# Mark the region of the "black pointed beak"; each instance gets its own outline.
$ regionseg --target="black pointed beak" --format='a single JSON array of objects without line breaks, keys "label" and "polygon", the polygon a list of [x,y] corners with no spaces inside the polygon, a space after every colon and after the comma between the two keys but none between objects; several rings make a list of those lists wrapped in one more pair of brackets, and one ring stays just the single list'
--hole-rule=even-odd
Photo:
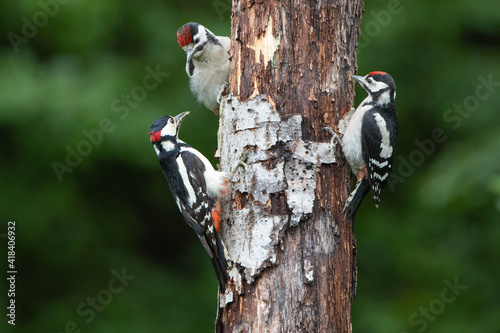
[{"label": "black pointed beak", "polygon": [[190,111],[186,111],[184,112],[183,112],[174,117],[174,118],[176,121],[177,128],[180,128],[180,126],[184,119],[189,115]]},{"label": "black pointed beak", "polygon": [[361,86],[364,89],[369,92],[369,90],[367,88],[366,82],[364,77],[362,76],[355,75],[351,75],[351,77],[355,79]]},{"label": "black pointed beak", "polygon": [[187,49],[186,52],[187,62],[188,64],[191,60],[193,55],[193,51],[195,51],[191,48],[192,49]]},{"label": "black pointed beak", "polygon": [[351,75],[352,79],[353,78],[361,84],[363,81],[364,83],[363,77],[361,76],[355,75]]}]

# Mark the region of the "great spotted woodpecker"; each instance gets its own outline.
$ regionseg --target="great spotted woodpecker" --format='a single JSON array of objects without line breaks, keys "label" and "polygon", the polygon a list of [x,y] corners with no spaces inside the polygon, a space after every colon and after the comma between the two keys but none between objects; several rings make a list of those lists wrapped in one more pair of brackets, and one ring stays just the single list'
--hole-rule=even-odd
[{"label": "great spotted woodpecker", "polygon": [[248,168],[244,162],[247,156],[247,152],[243,153],[235,171],[227,173],[216,171],[204,155],[178,138],[178,133],[182,122],[190,112],[186,111],[174,117],[170,116],[165,116],[158,119],[152,124],[150,131],[150,138],[171,192],[184,218],[188,224],[195,232],[212,261],[219,283],[220,291],[224,290],[228,277],[227,272],[229,259],[224,245],[219,236],[220,210],[219,198],[223,195],[227,195],[229,191],[229,182],[239,165]]},{"label": "great spotted woodpecker", "polygon": [[395,103],[396,93],[396,87],[393,78],[385,72],[375,71],[363,76],[351,75],[369,94],[356,109],[349,122],[342,138],[342,150],[344,155],[357,179],[357,185],[348,198],[344,208],[347,217],[353,219],[363,199],[371,188],[376,207],[379,205],[381,189],[387,185],[392,168],[394,147],[398,129],[398,122]]},{"label": "great spotted woodpecker", "polygon": [[227,192],[228,177],[226,173],[216,171],[204,155],[195,149],[178,139],[178,134],[181,123],[190,112],[183,112],[175,117],[165,116],[158,119],[151,125],[150,138],[158,158],[169,187],[178,207],[187,223],[195,232],[212,261],[219,283],[220,290],[224,290],[227,279],[228,260],[225,247],[219,236],[218,231],[219,216],[217,200],[222,193]]},{"label": "great spotted woodpecker", "polygon": [[216,36],[209,30],[203,26],[197,23],[192,22],[184,25],[177,30],[177,39],[180,46],[186,53],[187,57],[186,66],[186,71],[190,80],[190,89],[197,98],[199,102],[203,104],[217,115],[219,114],[219,103],[220,95],[224,90],[229,79],[229,52],[230,41],[229,37],[220,36]]}]

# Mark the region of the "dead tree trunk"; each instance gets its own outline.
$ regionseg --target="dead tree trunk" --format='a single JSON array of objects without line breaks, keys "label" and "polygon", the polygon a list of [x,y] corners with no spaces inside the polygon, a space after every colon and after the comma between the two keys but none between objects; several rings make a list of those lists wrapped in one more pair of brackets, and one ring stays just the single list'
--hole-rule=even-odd
[{"label": "dead tree trunk", "polygon": [[235,266],[231,272],[232,280],[225,294],[221,295],[217,331],[226,332],[351,332],[350,309],[356,286],[356,246],[351,224],[340,212],[349,193],[349,171],[342,157],[330,143],[330,135],[321,129],[328,124],[337,133],[339,121],[353,107],[354,83],[349,76],[357,71],[356,56],[363,5],[362,0],[295,1],[264,1],[234,0],[232,8],[230,94],[222,100],[219,133],[219,150],[221,170],[230,171],[245,148],[250,150],[248,172],[238,171],[233,180],[231,194],[222,207],[222,236]]}]

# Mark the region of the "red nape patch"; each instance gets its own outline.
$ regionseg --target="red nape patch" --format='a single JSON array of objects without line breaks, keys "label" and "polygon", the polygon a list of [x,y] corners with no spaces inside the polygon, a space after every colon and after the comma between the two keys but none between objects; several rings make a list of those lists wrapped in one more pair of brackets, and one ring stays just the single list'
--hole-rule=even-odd
[{"label": "red nape patch", "polygon": [[182,47],[191,43],[192,43],[192,33],[191,28],[189,25],[185,25],[178,30],[177,35],[177,39],[180,46]]},{"label": "red nape patch", "polygon": [[217,232],[220,233],[220,220],[221,210],[220,203],[220,199],[218,199],[216,206],[212,211],[212,219]]},{"label": "red nape patch", "polygon": [[378,71],[374,71],[369,73],[370,76],[379,75],[384,75],[388,74],[386,72]]},{"label": "red nape patch", "polygon": [[161,140],[161,133],[160,131],[156,132],[151,131],[150,133],[149,131],[151,141],[153,142],[157,142]]}]

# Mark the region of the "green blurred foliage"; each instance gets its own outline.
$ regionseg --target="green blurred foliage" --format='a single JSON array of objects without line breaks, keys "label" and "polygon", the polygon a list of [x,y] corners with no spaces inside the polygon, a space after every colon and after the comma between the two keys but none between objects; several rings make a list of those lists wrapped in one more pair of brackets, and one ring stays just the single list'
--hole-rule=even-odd
[{"label": "green blurred foliage", "polygon": [[[194,111],[183,125],[181,137],[210,157],[216,144],[217,118],[193,99],[184,69],[185,55],[176,42],[175,32],[184,22],[201,22],[218,35],[230,34],[230,15],[224,1],[170,2],[154,1],[62,1],[3,1],[0,16],[0,27],[4,38],[0,46],[0,155],[1,163],[0,233],[5,233],[7,220],[17,221],[17,317],[15,329],[1,320],[2,332],[63,332],[74,325],[86,332],[212,332],[216,305],[216,281],[209,261],[191,230],[185,224],[170,195],[148,137],[149,125],[158,117],[187,110]],[[496,0],[416,1],[375,0],[366,3],[358,61],[360,74],[379,69],[391,73],[397,82],[400,134],[397,141],[394,186],[383,194],[381,207],[376,211],[368,197],[357,217],[355,229],[358,247],[358,290],[353,306],[353,332],[499,332],[500,294],[497,285],[500,257],[500,87],[495,85],[487,98],[474,99],[482,78],[500,82],[500,7]],[[466,287],[451,303],[440,301],[444,289],[455,280]],[[73,156],[71,170],[57,177],[53,163],[66,164],[69,150],[83,151],[81,160]],[[115,272],[123,269],[133,278],[117,292],[109,286]],[[154,90],[141,90],[144,78],[156,69],[164,74]],[[1,283],[0,304],[6,307],[5,278]],[[436,129],[440,130],[442,142],[430,144]],[[26,39],[13,47],[11,33]],[[0,238],[2,258],[6,258],[4,238]],[[39,23],[35,30],[26,27],[26,21]],[[455,107],[465,103],[468,108],[458,114]],[[357,104],[366,94],[358,87]],[[138,97],[126,104],[126,95]],[[101,299],[105,304],[93,304],[93,299]]]}]

